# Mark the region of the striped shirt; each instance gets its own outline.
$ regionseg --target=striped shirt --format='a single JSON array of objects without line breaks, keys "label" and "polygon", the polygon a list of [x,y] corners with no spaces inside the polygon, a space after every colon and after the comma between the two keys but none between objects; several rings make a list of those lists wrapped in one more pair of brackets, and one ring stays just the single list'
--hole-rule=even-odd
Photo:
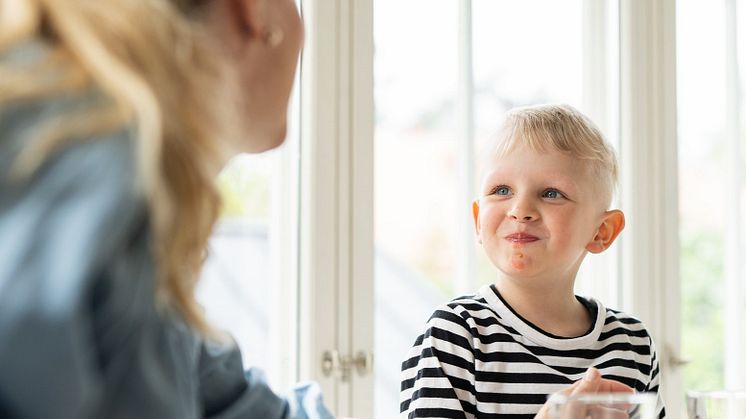
[{"label": "striped shirt", "polygon": [[520,316],[503,300],[494,286],[485,286],[475,295],[458,298],[438,308],[427,323],[425,332],[417,338],[406,360],[402,363],[400,405],[401,417],[418,418],[532,418],[546,401],[548,396],[579,380],[590,366],[597,368],[604,378],[617,380],[641,392],[658,392],[658,417],[665,417],[665,412],[659,390],[659,367],[652,339],[640,321],[621,312],[605,308],[598,300],[578,298],[591,312],[594,324],[584,336],[572,338],[558,337],[543,331]]}]

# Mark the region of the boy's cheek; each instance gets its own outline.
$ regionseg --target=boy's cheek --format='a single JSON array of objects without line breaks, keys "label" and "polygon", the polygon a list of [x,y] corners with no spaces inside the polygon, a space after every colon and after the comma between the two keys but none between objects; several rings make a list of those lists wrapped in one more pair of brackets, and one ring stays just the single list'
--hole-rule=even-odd
[{"label": "boy's cheek", "polygon": [[482,225],[492,225],[499,224],[503,220],[505,216],[505,212],[494,206],[485,205],[480,209],[479,216],[479,220]]},{"label": "boy's cheek", "polygon": [[500,223],[493,221],[495,220],[486,219],[485,220],[481,220],[480,225],[480,233],[479,235],[484,237],[497,235],[500,225]]}]

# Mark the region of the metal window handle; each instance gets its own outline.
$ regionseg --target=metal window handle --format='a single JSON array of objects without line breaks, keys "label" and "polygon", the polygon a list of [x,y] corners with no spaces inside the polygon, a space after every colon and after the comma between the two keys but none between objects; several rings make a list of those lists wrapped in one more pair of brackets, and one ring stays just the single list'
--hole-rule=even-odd
[{"label": "metal window handle", "polygon": [[353,359],[353,363],[357,372],[361,377],[372,371],[373,365],[373,353],[365,351],[358,351],[356,355]]},{"label": "metal window handle", "polygon": [[372,370],[373,362],[373,354],[365,351],[358,351],[354,357],[348,355],[340,356],[339,351],[335,350],[326,350],[322,356],[322,371],[325,376],[330,376],[335,373],[339,374],[339,378],[344,382],[349,381],[351,372],[354,369],[362,377]]},{"label": "metal window handle", "polygon": [[340,370],[340,358],[338,350],[328,350],[323,353],[322,358],[322,371],[325,376],[329,376],[336,370]]}]

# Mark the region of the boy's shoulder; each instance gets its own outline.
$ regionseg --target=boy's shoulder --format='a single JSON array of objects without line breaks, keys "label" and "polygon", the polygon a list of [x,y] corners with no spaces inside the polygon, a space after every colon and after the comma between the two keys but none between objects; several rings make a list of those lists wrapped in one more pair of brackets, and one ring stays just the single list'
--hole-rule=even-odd
[{"label": "boy's shoulder", "polygon": [[606,313],[605,314],[607,319],[606,323],[617,322],[625,324],[634,325],[643,325],[643,322],[638,318],[626,312],[616,309],[608,307],[604,307]]},{"label": "boy's shoulder", "polygon": [[646,338],[651,337],[643,322],[639,318],[620,310],[605,307],[605,318],[602,336],[601,337],[603,341],[604,336],[622,333],[629,335]]},{"label": "boy's shoulder", "polygon": [[443,305],[453,309],[458,308],[466,310],[480,310],[484,309],[489,308],[489,304],[482,294],[480,292],[476,292],[476,293],[464,295],[454,298]]},{"label": "boy's shoulder", "polygon": [[478,322],[490,318],[499,318],[494,309],[484,297],[481,293],[477,293],[460,296],[438,306],[434,311],[429,320],[429,323],[437,322],[441,320],[445,320],[453,323],[457,323],[468,329],[472,326],[475,319]]},{"label": "boy's shoulder", "polygon": [[479,291],[478,293],[464,295],[454,298],[440,306],[438,309],[450,311],[457,313],[463,313],[467,314],[475,312],[481,312],[485,310],[493,311],[489,303]]}]

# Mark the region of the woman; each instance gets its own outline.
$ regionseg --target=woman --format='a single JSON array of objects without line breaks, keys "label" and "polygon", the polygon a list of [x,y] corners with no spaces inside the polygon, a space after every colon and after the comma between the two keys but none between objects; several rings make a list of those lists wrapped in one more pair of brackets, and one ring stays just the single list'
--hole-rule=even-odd
[{"label": "woman", "polygon": [[194,290],[219,205],[213,178],[229,157],[239,152],[260,152],[280,145],[285,137],[287,107],[302,39],[302,25],[293,0],[0,0],[0,418],[250,418],[329,417],[313,387],[298,388],[291,399],[277,398],[255,374],[244,374],[238,351],[208,325],[195,301]]}]

